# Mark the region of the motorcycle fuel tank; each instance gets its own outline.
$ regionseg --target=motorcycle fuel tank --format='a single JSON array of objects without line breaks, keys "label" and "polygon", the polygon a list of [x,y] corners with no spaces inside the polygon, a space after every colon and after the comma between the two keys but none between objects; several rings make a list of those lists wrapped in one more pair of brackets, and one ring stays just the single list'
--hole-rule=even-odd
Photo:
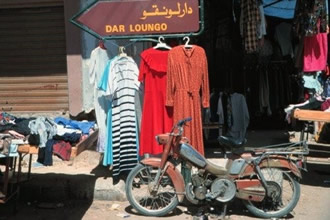
[{"label": "motorcycle fuel tank", "polygon": [[182,143],[180,147],[180,153],[181,157],[182,157],[193,164],[194,165],[200,168],[204,168],[206,165],[206,159],[190,145],[186,143]]}]

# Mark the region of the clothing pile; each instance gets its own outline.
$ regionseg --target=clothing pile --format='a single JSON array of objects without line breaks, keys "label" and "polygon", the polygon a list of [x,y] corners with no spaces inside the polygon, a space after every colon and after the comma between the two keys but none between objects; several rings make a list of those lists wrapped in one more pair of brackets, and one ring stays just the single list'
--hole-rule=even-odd
[{"label": "clothing pile", "polygon": [[[57,117],[53,119],[46,117],[37,117],[23,118],[14,116],[4,112],[0,114],[0,154],[8,155],[9,153],[13,153],[11,149],[17,149],[17,145],[24,144],[28,144],[36,146],[39,148],[38,153],[38,162],[48,166],[53,164],[52,155],[56,155],[64,160],[69,160],[71,155],[71,149],[73,145],[77,144],[80,140],[95,130],[95,122],[91,121],[82,122],[68,119],[61,117]],[[16,146],[14,148],[10,146]]]}]

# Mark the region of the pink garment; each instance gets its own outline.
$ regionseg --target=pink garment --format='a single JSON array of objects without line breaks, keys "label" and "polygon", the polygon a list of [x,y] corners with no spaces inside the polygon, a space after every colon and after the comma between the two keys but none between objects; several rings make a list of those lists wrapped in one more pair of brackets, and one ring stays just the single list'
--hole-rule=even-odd
[{"label": "pink garment", "polygon": [[327,110],[330,106],[330,99],[328,99],[322,103],[321,106],[321,110],[323,111]]},{"label": "pink garment", "polygon": [[325,70],[327,62],[328,46],[327,37],[327,33],[320,33],[313,36],[308,36],[304,37],[304,54],[303,71],[306,72],[320,71]]}]

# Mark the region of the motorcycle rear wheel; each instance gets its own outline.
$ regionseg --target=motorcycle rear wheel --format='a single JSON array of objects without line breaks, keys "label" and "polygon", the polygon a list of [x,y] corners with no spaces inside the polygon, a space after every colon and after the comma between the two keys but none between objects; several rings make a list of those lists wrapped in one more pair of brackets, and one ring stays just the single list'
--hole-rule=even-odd
[{"label": "motorcycle rear wheel", "polygon": [[129,174],[126,181],[126,186],[125,186],[127,198],[133,208],[141,214],[148,216],[163,216],[169,213],[175,209],[179,203],[177,195],[172,181],[170,177],[165,173],[160,181],[160,185],[158,190],[156,194],[152,195],[150,191],[153,185],[154,181],[158,168],[159,167],[153,167],[148,165],[138,164]]},{"label": "motorcycle rear wheel", "polygon": [[[280,218],[287,215],[294,209],[298,202],[300,197],[300,186],[298,182],[287,172],[282,172],[281,170],[274,168],[263,168],[262,171],[265,176],[266,180],[276,187],[277,186],[281,188],[281,190],[275,190],[276,199],[266,196],[262,202],[255,202],[247,200],[243,200],[244,204],[249,211],[256,216],[263,218]],[[281,177],[277,175],[280,171]],[[272,174],[277,173],[276,175]],[[264,174],[269,173],[266,175]]]}]

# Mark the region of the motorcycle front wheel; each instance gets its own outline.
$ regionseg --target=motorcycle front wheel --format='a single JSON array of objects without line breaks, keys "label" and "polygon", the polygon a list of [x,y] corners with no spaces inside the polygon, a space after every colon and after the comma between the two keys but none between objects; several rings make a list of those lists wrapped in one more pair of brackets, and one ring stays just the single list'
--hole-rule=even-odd
[{"label": "motorcycle front wheel", "polygon": [[142,164],[138,164],[129,174],[127,178],[126,183],[125,189],[127,198],[133,208],[141,214],[148,216],[163,216],[171,212],[178,204],[178,198],[172,181],[170,177],[165,173],[161,179],[159,187],[156,193],[152,191],[155,182],[154,181],[159,167],[154,167]]},{"label": "motorcycle front wheel", "polygon": [[265,199],[260,202],[255,202],[247,200],[243,200],[244,204],[250,212],[256,216],[263,218],[280,218],[287,215],[294,209],[298,202],[300,197],[300,186],[298,182],[287,172],[283,172],[282,170],[274,168],[263,168],[261,170],[264,176],[271,188],[271,192],[270,195],[266,195]]}]

